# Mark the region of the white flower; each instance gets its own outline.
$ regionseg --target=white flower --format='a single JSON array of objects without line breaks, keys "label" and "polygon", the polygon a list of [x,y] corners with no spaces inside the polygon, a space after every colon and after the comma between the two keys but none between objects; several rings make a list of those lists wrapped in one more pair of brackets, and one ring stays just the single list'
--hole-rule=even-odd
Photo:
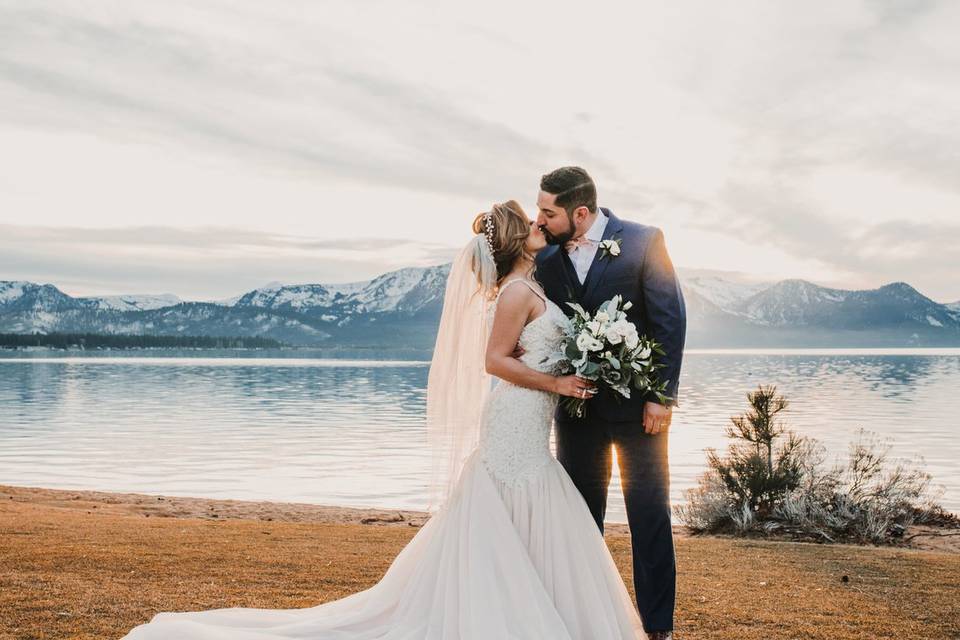
[{"label": "white flower", "polygon": [[600,247],[612,256],[615,257],[621,254],[621,250],[620,245],[617,241],[613,240],[605,240],[600,243]]},{"label": "white flower", "polygon": [[621,318],[614,322],[606,329],[605,336],[608,341],[612,344],[619,344],[625,337],[637,334],[633,324]]},{"label": "white flower", "polygon": [[637,347],[639,343],[639,338],[635,331],[629,334],[624,338],[626,345],[628,349],[633,349]]},{"label": "white flower", "polygon": [[602,323],[608,322],[610,319],[610,317],[606,311],[598,311],[595,316],[595,321]]},{"label": "white flower", "polygon": [[644,360],[648,358],[651,354],[651,350],[649,347],[645,347],[636,357],[637,359]]},{"label": "white flower", "polygon": [[633,304],[631,301],[627,301],[622,307],[624,311],[629,310],[631,307],[632,309]]},{"label": "white flower", "polygon": [[605,333],[606,339],[612,344],[619,344],[623,338],[622,326],[618,323],[612,323],[607,329]]},{"label": "white flower", "polygon": [[599,321],[593,320],[594,321],[587,322],[586,326],[593,335],[599,335],[601,331],[601,325]]},{"label": "white flower", "polygon": [[603,344],[587,332],[581,332],[578,336],[576,341],[577,345],[581,352],[592,351],[598,351],[603,348]]}]

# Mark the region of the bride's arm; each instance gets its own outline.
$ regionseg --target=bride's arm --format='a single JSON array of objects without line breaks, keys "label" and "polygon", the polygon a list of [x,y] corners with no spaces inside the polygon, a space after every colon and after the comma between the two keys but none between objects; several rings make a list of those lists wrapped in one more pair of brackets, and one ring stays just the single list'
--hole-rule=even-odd
[{"label": "bride's arm", "polygon": [[579,388],[591,386],[589,382],[572,376],[557,377],[532,369],[513,356],[519,337],[529,317],[542,308],[543,303],[535,294],[526,287],[513,286],[502,292],[496,308],[491,334],[486,351],[485,365],[487,373],[520,386],[579,398]]}]

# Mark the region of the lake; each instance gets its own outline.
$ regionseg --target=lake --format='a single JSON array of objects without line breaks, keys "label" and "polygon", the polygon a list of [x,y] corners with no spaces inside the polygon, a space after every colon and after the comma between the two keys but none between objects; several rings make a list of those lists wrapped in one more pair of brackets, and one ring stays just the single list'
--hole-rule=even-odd
[{"label": "lake", "polygon": [[[98,352],[0,351],[0,484],[342,505],[424,509],[429,462],[423,418],[428,362],[421,360],[330,359],[305,351],[269,352],[150,351]],[[861,427],[891,442],[895,457],[921,457],[943,493],[941,501],[950,511],[960,511],[960,441],[960,349],[876,350],[763,350],[692,350],[685,353],[680,395],[670,434],[672,500],[680,501],[705,467],[705,448],[727,446],[723,428],[730,416],[746,411],[746,393],[760,384],[775,383],[792,403],[785,418],[790,428],[821,441],[832,455],[843,455]],[[626,521],[615,475],[607,520]]]}]

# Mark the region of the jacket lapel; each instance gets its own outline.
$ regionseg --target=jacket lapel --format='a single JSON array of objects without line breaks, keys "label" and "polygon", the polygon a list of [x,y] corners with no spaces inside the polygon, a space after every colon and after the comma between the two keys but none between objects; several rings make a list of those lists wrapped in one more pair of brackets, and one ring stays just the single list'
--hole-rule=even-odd
[{"label": "jacket lapel", "polygon": [[[603,255],[602,249],[598,247],[597,251],[591,264],[584,282],[581,299],[585,300],[591,295],[601,281],[607,268],[612,260],[617,258],[607,255]],[[600,208],[601,213],[608,216],[608,221],[606,226],[602,235],[602,240],[609,240],[621,232],[623,228],[622,221],[618,218],[608,209]]]},{"label": "jacket lapel", "polygon": [[561,266],[564,276],[564,281],[565,295],[570,301],[581,302],[583,291],[583,287],[577,276],[575,267],[572,262],[566,249],[561,245],[557,253],[560,255]]},{"label": "jacket lapel", "polygon": [[567,302],[580,302],[582,289],[572,263],[563,246],[559,245],[544,250],[552,252],[545,259],[538,273],[537,279],[541,281],[551,298],[565,313],[573,313],[565,303]]}]

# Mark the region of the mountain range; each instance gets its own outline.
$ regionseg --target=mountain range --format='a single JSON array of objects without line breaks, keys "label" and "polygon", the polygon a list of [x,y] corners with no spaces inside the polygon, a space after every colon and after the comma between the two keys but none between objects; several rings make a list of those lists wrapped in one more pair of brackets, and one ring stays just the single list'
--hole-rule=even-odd
[{"label": "mountain range", "polygon": [[[446,279],[450,264],[421,268],[408,268],[387,273],[368,281],[345,284],[269,284],[222,301],[185,301],[172,294],[71,297],[53,285],[22,281],[0,281],[0,333],[87,333],[234,336],[264,336],[299,346],[349,348],[431,349],[439,318]],[[687,347],[695,348],[750,347],[881,347],[960,346],[960,301],[944,305],[927,298],[904,281],[868,290],[835,289],[796,279],[773,282],[752,281],[732,272],[679,269],[688,315]]]}]

